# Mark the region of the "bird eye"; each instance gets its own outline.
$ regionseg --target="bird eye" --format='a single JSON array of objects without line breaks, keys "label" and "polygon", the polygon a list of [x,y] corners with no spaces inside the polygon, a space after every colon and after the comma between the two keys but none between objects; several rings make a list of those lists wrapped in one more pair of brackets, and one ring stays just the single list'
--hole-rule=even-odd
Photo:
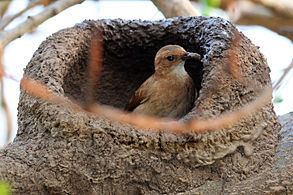
[{"label": "bird eye", "polygon": [[175,59],[174,56],[167,56],[167,60],[169,61],[173,61]]}]

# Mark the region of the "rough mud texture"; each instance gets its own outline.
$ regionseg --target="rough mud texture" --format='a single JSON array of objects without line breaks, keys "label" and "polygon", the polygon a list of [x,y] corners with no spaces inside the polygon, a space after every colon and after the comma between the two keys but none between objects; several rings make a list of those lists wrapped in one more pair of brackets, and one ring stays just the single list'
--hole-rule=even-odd
[{"label": "rough mud texture", "polygon": [[[269,173],[280,182],[285,178],[280,170],[286,170],[292,163],[292,151],[289,160],[280,160],[281,156],[286,156],[286,133],[278,140],[280,127],[270,102],[258,112],[229,128],[203,134],[173,135],[169,133],[151,133],[104,119],[89,117],[81,113],[75,113],[61,106],[51,104],[32,97],[22,92],[19,104],[19,127],[16,139],[0,152],[0,178],[8,180],[15,189],[15,193],[58,194],[130,194],[195,193],[212,194],[223,193],[274,192],[281,189],[286,192],[292,191],[292,181],[274,187],[265,181]],[[263,87],[270,84],[269,69],[265,60],[256,47],[231,24],[219,18],[195,17],[197,18],[177,18],[154,22],[146,21],[103,20],[97,21],[86,21],[73,27],[58,32],[49,37],[40,46],[25,69],[26,75],[42,82],[60,96],[72,97],[80,101],[85,99],[85,87],[88,51],[92,35],[101,27],[104,32],[104,58],[103,73],[97,93],[97,101],[123,109],[134,90],[154,71],[153,58],[158,49],[167,44],[178,44],[191,51],[200,53],[203,57],[202,63],[188,62],[186,67],[195,82],[200,94],[192,111],[181,120],[187,120],[192,117],[203,118],[214,117],[224,112],[235,110],[255,99]],[[278,142],[280,151],[276,153]]]}]

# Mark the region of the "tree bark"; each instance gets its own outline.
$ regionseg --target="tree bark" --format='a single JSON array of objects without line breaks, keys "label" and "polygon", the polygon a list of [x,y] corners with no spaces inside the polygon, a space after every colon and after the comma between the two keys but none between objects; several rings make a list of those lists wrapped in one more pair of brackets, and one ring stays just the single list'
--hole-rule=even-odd
[{"label": "tree bark", "polygon": [[[292,192],[292,151],[285,147],[291,142],[287,130],[278,141],[280,127],[270,101],[252,115],[227,128],[201,134],[178,134],[150,132],[96,116],[90,116],[85,113],[79,113],[28,95],[23,90],[20,97],[18,118],[19,128],[15,140],[0,152],[0,178],[9,182],[13,188],[15,194],[123,194],[197,193],[210,194],[229,193]],[[153,58],[158,49],[167,44],[178,44],[191,51],[200,53],[203,57],[201,62],[187,62],[186,69],[192,77],[199,92],[199,97],[195,103],[195,107],[182,120],[193,118],[206,118],[215,117],[226,111],[233,111],[254,100],[265,86],[270,85],[269,69],[264,58],[253,44],[230,23],[219,18],[190,17],[192,18],[177,18],[153,22],[147,21],[104,20],[96,21],[86,21],[71,28],[63,30],[50,36],[42,43],[25,69],[25,75],[44,84],[53,92],[60,96],[73,98],[81,102],[85,100],[86,89],[88,52],[93,36],[98,29],[103,29],[104,51],[103,71],[96,94],[97,101],[119,108],[123,108],[134,91],[154,71]],[[234,71],[239,72],[241,78],[232,76]],[[267,182],[268,176],[274,180]],[[231,60],[235,63],[231,69]],[[282,160],[283,155],[289,160]]]}]

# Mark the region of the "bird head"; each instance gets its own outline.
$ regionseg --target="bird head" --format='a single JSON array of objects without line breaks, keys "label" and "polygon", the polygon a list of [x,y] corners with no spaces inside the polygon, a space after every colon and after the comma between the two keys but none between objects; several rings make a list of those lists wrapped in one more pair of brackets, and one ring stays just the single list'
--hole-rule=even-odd
[{"label": "bird head", "polygon": [[198,60],[202,57],[199,54],[195,53],[188,52],[182,47],[178,45],[169,45],[162,47],[157,53],[155,59],[155,67],[156,71],[159,70],[171,70],[179,66],[184,66],[185,61],[188,59],[194,59]]}]

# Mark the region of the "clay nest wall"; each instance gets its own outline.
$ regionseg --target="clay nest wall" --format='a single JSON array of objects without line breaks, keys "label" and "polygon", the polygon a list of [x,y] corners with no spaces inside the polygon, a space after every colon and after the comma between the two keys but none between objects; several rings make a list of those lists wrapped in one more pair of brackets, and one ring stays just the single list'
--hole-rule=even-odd
[{"label": "clay nest wall", "polygon": [[[275,162],[275,150],[278,143],[278,132],[280,127],[270,101],[258,111],[228,128],[200,134],[193,133],[176,135],[166,132],[149,132],[103,118],[76,112],[31,96],[22,91],[20,96],[18,120],[19,128],[15,140],[1,151],[0,176],[11,183],[15,193],[58,194],[106,194],[110,193],[121,194],[194,193],[264,192],[269,186],[264,182],[248,188],[238,186],[245,181],[250,182],[259,175],[271,170]],[[46,39],[40,46],[25,69],[25,75],[44,84],[52,91],[61,96],[70,97],[82,102],[86,99],[87,64],[92,36],[99,29],[103,29],[104,51],[103,71],[96,93],[97,101],[118,108],[124,108],[133,93],[154,71],[153,60],[158,49],[167,44],[177,44],[183,46],[186,50],[200,53],[203,57],[201,62],[188,61],[185,68],[192,77],[199,92],[199,98],[195,101],[195,106],[182,120],[188,120],[193,117],[203,119],[217,116],[225,112],[238,109],[255,99],[261,92],[263,87],[270,85],[269,69],[264,58],[257,48],[230,23],[219,18],[195,17],[197,18],[177,18],[158,21],[142,21],[108,20],[86,21],[73,27],[59,31]],[[242,79],[236,79],[233,70],[237,70]],[[229,66],[232,58],[234,69]]]}]

